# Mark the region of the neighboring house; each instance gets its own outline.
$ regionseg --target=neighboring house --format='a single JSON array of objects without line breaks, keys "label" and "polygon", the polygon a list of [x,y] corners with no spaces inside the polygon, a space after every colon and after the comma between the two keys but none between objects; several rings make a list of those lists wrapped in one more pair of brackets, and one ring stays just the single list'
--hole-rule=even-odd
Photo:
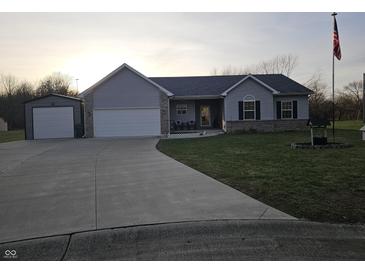
[{"label": "neighboring house", "polygon": [[175,77],[152,77],[148,78],[126,64],[124,64],[81,94],[80,95],[85,101],[85,128],[87,137],[133,136],[164,135],[168,134],[172,131],[191,129],[221,129],[225,131],[248,130],[266,131],[285,130],[295,130],[305,128],[309,116],[308,98],[312,91],[289,78],[280,74],[254,75]]},{"label": "neighboring house", "polygon": [[0,117],[0,131],[8,131],[8,127],[7,123],[4,119]]}]

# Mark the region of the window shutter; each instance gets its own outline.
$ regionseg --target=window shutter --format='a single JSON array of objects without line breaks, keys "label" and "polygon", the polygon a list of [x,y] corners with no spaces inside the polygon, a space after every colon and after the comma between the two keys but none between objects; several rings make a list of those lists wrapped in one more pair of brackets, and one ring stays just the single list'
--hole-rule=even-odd
[{"label": "window shutter", "polygon": [[277,101],[276,104],[277,119],[281,119],[281,101]]},{"label": "window shutter", "polygon": [[240,101],[238,102],[239,106],[239,116],[238,114],[239,120],[243,120],[243,101]]},{"label": "window shutter", "polygon": [[293,119],[297,119],[298,113],[297,115],[298,110],[297,106],[297,102],[295,99],[293,102]]},{"label": "window shutter", "polygon": [[261,118],[260,103],[260,101],[255,101],[256,118],[256,120],[260,120]]}]

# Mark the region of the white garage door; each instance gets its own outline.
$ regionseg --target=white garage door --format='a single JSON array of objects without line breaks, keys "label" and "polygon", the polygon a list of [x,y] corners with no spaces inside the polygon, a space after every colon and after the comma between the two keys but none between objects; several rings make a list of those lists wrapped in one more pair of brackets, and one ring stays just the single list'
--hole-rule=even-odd
[{"label": "white garage door", "polygon": [[94,119],[94,137],[106,137],[129,136],[155,136],[160,135],[160,108],[136,108],[134,109],[116,109],[110,110],[106,109],[100,110],[94,110],[93,121]]},{"label": "white garage door", "polygon": [[41,107],[39,108],[33,108],[33,125],[34,139],[59,138],[74,138],[74,126],[73,107]]}]

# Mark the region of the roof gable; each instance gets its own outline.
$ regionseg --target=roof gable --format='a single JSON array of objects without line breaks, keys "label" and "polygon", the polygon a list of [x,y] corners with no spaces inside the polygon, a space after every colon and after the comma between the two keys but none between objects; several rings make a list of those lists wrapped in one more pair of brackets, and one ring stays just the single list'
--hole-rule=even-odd
[{"label": "roof gable", "polygon": [[250,74],[249,74],[238,82],[223,92],[222,95],[225,96],[231,91],[238,86],[249,79],[251,79],[268,89],[274,93],[272,94],[279,94],[279,92],[270,86],[265,83],[254,76]]},{"label": "roof gable", "polygon": [[103,83],[107,81],[120,72],[124,69],[128,69],[129,70],[143,79],[149,83],[156,87],[167,95],[172,96],[173,94],[165,88],[161,86],[145,76],[144,75],[128,65],[128,64],[125,63],[119,67],[106,76],[90,87],[84,91],[78,96],[83,97],[92,92],[93,92],[93,89],[97,87]]}]

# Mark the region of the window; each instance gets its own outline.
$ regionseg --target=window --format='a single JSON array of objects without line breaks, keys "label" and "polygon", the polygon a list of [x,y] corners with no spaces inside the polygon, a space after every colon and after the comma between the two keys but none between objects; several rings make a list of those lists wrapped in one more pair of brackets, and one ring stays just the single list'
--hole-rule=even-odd
[{"label": "window", "polygon": [[293,117],[293,106],[292,101],[282,101],[281,104],[281,115],[282,119],[292,119]]},{"label": "window", "polygon": [[244,102],[243,111],[244,109],[244,119],[247,120],[254,120],[255,118],[255,98],[251,96],[246,96]]},{"label": "window", "polygon": [[176,107],[176,113],[179,115],[183,115],[187,113],[187,104],[177,104]]}]

